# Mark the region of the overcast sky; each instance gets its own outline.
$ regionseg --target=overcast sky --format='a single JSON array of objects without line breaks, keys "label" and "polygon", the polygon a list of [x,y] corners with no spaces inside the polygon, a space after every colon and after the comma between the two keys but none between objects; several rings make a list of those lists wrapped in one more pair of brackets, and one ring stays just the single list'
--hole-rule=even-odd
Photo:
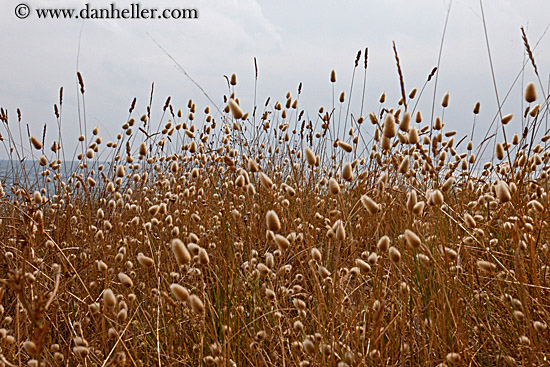
[{"label": "overcast sky", "polygon": [[[416,87],[420,88],[437,61],[449,0],[350,0],[334,1],[316,0],[270,1],[243,0],[163,1],[141,0],[141,7],[197,8],[200,18],[192,20],[54,20],[37,19],[34,9],[52,6],[81,9],[85,1],[23,0],[31,9],[30,17],[21,21],[14,13],[18,0],[0,0],[0,71],[0,105],[9,112],[11,126],[16,126],[16,109],[21,108],[24,124],[29,124],[32,134],[40,136],[44,123],[48,126],[47,143],[57,138],[53,104],[58,102],[59,88],[63,86],[65,91],[62,128],[65,142],[75,141],[78,136],[76,70],[84,76],[88,127],[99,126],[106,142],[114,138],[127,118],[129,105],[137,96],[136,117],[145,112],[152,82],[156,83],[152,120],[158,123],[165,99],[170,95],[175,109],[186,107],[188,98],[193,98],[201,112],[208,101],[151,39],[158,41],[204,89],[219,104],[228,87],[223,75],[237,74],[239,82],[236,91],[245,110],[250,111],[253,105],[254,56],[259,66],[258,103],[262,105],[267,96],[283,101],[287,90],[295,96],[298,84],[303,83],[301,105],[314,117],[319,106],[331,104],[330,70],[335,69],[338,76],[336,91],[349,90],[355,55],[359,49],[369,48],[368,78],[365,105],[367,111],[378,111],[378,97],[386,91],[390,108],[401,97],[391,42],[396,42],[403,70],[407,92]],[[437,106],[445,92],[451,92],[451,103],[444,116],[447,127],[465,133],[470,131],[473,119],[471,111],[476,101],[481,101],[482,109],[477,130],[485,132],[495,114],[496,105],[482,22],[479,0],[454,0],[452,4],[439,73]],[[550,0],[483,0],[486,24],[501,101],[522,69],[525,57],[520,28],[524,26],[532,47],[540,40],[534,52],[542,81],[547,87],[550,61],[550,36],[544,32],[550,24]],[[529,63],[503,109],[521,115],[521,85],[535,80],[533,69]],[[356,115],[361,96],[362,68],[356,76],[352,112]],[[425,116],[429,116],[434,83],[430,83],[420,103]],[[127,7],[132,2],[119,0],[113,3],[119,8]],[[93,1],[93,7],[107,6],[109,1]],[[6,157],[6,151],[1,149],[0,157]]]}]

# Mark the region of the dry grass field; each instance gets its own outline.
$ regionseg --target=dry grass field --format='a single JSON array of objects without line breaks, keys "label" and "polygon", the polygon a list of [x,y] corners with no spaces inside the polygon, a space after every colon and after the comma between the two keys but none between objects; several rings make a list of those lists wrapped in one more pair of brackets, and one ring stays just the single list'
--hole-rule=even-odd
[{"label": "dry grass field", "polygon": [[[549,165],[548,99],[539,79],[523,86],[525,111],[495,111],[495,123],[483,142],[456,133],[445,126],[444,111],[452,100],[447,94],[434,105],[434,119],[415,108],[427,85],[434,82],[435,68],[422,88],[405,91],[402,85],[399,103],[388,102],[382,94],[377,112],[349,111],[348,93],[336,94],[329,106],[305,113],[300,108],[301,89],[277,101],[275,97],[249,111],[241,110],[236,76],[230,78],[223,108],[196,106],[192,99],[181,109],[166,99],[161,120],[135,114],[135,100],[115,142],[103,142],[100,129],[86,126],[85,115],[81,114],[83,131],[72,168],[63,162],[71,158],[61,139],[45,142],[40,133],[16,138],[20,123],[1,110],[3,144],[11,155],[14,182],[2,185],[0,204],[0,366],[541,366],[550,364],[550,288]],[[364,51],[354,64],[360,78],[367,67]],[[79,75],[81,105],[85,100],[84,79]],[[473,106],[471,124],[477,121],[480,104]],[[63,101],[54,106],[58,122]],[[335,72],[326,83],[334,88]],[[18,163],[24,157],[35,165]]]}]

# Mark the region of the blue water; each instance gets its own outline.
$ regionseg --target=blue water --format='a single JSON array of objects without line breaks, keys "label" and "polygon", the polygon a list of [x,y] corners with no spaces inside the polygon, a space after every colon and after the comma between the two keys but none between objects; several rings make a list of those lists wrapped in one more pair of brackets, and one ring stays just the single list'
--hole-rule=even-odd
[{"label": "blue water", "polygon": [[[0,160],[0,181],[7,195],[11,194],[12,187],[16,189],[22,188],[28,190],[38,190],[42,188],[49,190],[53,190],[58,182],[53,179],[54,172],[48,167],[44,167],[40,166],[38,161],[28,160],[21,161],[15,160]],[[60,169],[56,172],[60,174],[63,180],[69,176],[74,172],[81,172],[76,161],[69,161],[61,164]],[[47,169],[51,170],[49,176],[43,176],[42,172]],[[47,182],[47,177],[50,177],[50,183]]]}]

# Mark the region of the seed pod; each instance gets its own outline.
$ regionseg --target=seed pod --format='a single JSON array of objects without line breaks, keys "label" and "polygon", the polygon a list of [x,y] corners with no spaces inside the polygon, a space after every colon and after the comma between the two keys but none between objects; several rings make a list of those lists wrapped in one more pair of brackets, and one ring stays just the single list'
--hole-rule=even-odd
[{"label": "seed pod", "polygon": [[116,298],[113,292],[110,288],[104,290],[103,295],[103,303],[105,308],[108,309],[112,309],[115,307],[116,303]]},{"label": "seed pod", "polygon": [[149,268],[155,264],[155,263],[152,258],[149,257],[144,255],[140,252],[137,257],[139,263],[147,268]]},{"label": "seed pod", "polygon": [[504,158],[505,154],[504,149],[502,143],[498,142],[496,144],[495,151],[497,159],[501,160]]},{"label": "seed pod", "polygon": [[419,237],[412,231],[408,229],[405,231],[404,235],[407,245],[415,249],[418,249],[421,245],[421,241]]},{"label": "seed pod", "polygon": [[276,233],[277,232],[281,229],[281,224],[279,219],[278,216],[275,211],[271,210],[269,210],[266,214],[266,223],[267,229],[271,231]]},{"label": "seed pod", "polygon": [[384,123],[383,134],[385,137],[390,138],[394,137],[396,134],[395,122],[394,115],[390,113],[387,113],[386,116]]},{"label": "seed pod", "polygon": [[540,104],[538,104],[534,106],[529,113],[530,116],[532,117],[536,117],[540,109]]},{"label": "seed pod", "polygon": [[145,142],[142,142],[139,147],[139,154],[143,156],[146,156],[148,152],[148,150]]},{"label": "seed pod", "polygon": [[259,172],[260,181],[262,186],[267,189],[269,190],[273,187],[273,183],[271,179],[265,174],[263,172]]},{"label": "seed pod", "polygon": [[444,198],[442,193],[441,192],[441,191],[436,189],[436,190],[433,191],[430,197],[433,204],[437,206],[441,206],[444,202]]},{"label": "seed pod", "polygon": [[407,209],[412,212],[415,205],[416,205],[417,201],[417,194],[415,190],[410,191],[407,196],[407,201],[406,206],[407,204]]},{"label": "seed pod", "polygon": [[391,246],[388,251],[390,259],[393,263],[399,263],[401,256],[400,252],[395,247]]},{"label": "seed pod", "polygon": [[275,242],[280,249],[283,250],[287,250],[290,245],[290,243],[287,238],[279,234],[276,234],[275,237]]},{"label": "seed pod", "polygon": [[338,220],[335,224],[334,226],[335,228],[336,239],[340,241],[344,241],[346,238],[346,234],[343,222],[341,221],[343,220]]},{"label": "seed pod", "polygon": [[496,270],[496,265],[490,262],[482,260],[478,260],[476,263],[477,267],[482,271],[487,273],[491,273]]},{"label": "seed pod", "polygon": [[495,189],[497,198],[503,203],[505,203],[511,200],[511,196],[509,187],[508,186],[504,181],[500,180],[496,186]]},{"label": "seed pod", "polygon": [[537,94],[535,85],[533,82],[529,82],[526,87],[524,97],[525,95],[525,100],[529,103],[535,102],[537,98]]},{"label": "seed pod", "polygon": [[251,158],[249,159],[248,160],[248,170],[251,172],[259,172],[260,168],[259,168],[258,164],[255,159]]},{"label": "seed pod", "polygon": [[413,214],[417,216],[421,216],[423,212],[425,206],[425,202],[423,201],[419,201],[421,202],[416,203],[413,208]]},{"label": "seed pod", "polygon": [[461,358],[459,354],[457,353],[448,353],[446,357],[446,358],[448,362],[453,364],[457,364],[460,362]]},{"label": "seed pod", "polygon": [[191,306],[191,309],[197,314],[202,314],[204,311],[204,305],[200,298],[198,296],[193,294],[189,298],[189,302]]},{"label": "seed pod", "polygon": [[411,127],[409,130],[408,140],[409,144],[416,144],[419,142],[419,138],[418,131],[416,128],[417,127]]},{"label": "seed pod", "polygon": [[390,245],[391,241],[389,237],[385,235],[378,240],[377,247],[380,252],[386,252],[388,249]]},{"label": "seed pod", "polygon": [[314,152],[308,147],[306,147],[305,150],[305,155],[307,163],[311,166],[315,166],[316,162],[316,157]]},{"label": "seed pod", "polygon": [[465,222],[467,225],[467,226],[471,228],[475,228],[476,226],[476,222],[474,218],[469,214],[467,213],[465,213],[464,218]]},{"label": "seed pod", "polygon": [[35,149],[38,150],[42,149],[42,144],[36,137],[32,136],[30,137],[30,141]]},{"label": "seed pod", "polygon": [[340,192],[340,187],[338,183],[334,178],[330,178],[328,183],[329,191],[334,195],[338,195]]},{"label": "seed pod", "polygon": [[259,263],[256,267],[257,270],[259,271],[260,275],[265,277],[266,276],[269,274],[270,270],[265,264],[261,263]]},{"label": "seed pod", "polygon": [[355,261],[355,265],[364,273],[367,273],[371,271],[371,266],[366,262],[361,259],[357,258]]},{"label": "seed pod", "polygon": [[344,103],[345,99],[345,93],[346,92],[342,91],[339,97],[339,101],[340,103]]},{"label": "seed pod", "polygon": [[180,239],[172,239],[171,244],[172,250],[175,256],[177,263],[181,266],[186,264],[191,260],[191,256],[188,250]]},{"label": "seed pod", "polygon": [[420,111],[417,111],[415,117],[415,122],[417,123],[421,123],[422,121],[422,115]]},{"label": "seed pod", "polygon": [[274,291],[268,288],[266,288],[265,293],[266,296],[269,301],[274,301],[276,299],[276,295]]},{"label": "seed pod", "polygon": [[547,324],[539,321],[534,321],[533,323],[533,327],[537,333],[541,333],[545,331],[547,328]]},{"label": "seed pod", "polygon": [[456,180],[452,177],[449,177],[441,186],[441,190],[442,192],[446,192],[450,191],[451,187],[455,184]]},{"label": "seed pod", "polygon": [[312,355],[315,353],[315,346],[313,342],[308,338],[306,338],[302,343],[303,346],[305,351],[309,354]]},{"label": "seed pod", "polygon": [[506,125],[507,124],[513,119],[514,115],[515,114],[509,114],[502,117],[501,121],[503,125]]},{"label": "seed pod", "polygon": [[352,152],[353,148],[352,145],[349,144],[343,141],[340,141],[340,139],[337,143],[340,148],[349,153]]},{"label": "seed pod", "polygon": [[442,107],[446,108],[447,106],[448,108],[449,100],[450,96],[448,92],[444,95],[442,102]]},{"label": "seed pod", "polygon": [[126,274],[121,272],[119,273],[118,274],[118,278],[121,283],[127,288],[131,288],[133,286],[133,282],[132,279]]},{"label": "seed pod", "polygon": [[343,167],[342,172],[342,178],[347,181],[350,182],[352,181],[354,177],[353,170],[352,166],[350,162],[346,162]]},{"label": "seed pod", "polygon": [[84,358],[89,354],[89,350],[87,347],[83,346],[76,346],[74,347],[73,348],[73,352],[80,358]]},{"label": "seed pod", "polygon": [[405,174],[408,172],[410,164],[410,160],[409,156],[406,156],[402,161],[399,166],[398,171],[400,173]]},{"label": "seed pod", "polygon": [[34,342],[29,340],[28,340],[23,343],[23,347],[26,352],[30,355],[33,356],[37,354],[38,352],[38,348]]},{"label": "seed pod", "polygon": [[389,151],[391,148],[391,139],[385,136],[382,136],[381,145],[382,150],[385,151]]},{"label": "seed pod", "polygon": [[234,118],[234,119],[238,120],[242,118],[244,115],[243,111],[242,110],[235,100],[232,98],[230,98],[228,104],[229,108]]},{"label": "seed pod", "polygon": [[207,265],[209,262],[209,256],[207,252],[204,248],[200,248],[198,255],[199,259],[199,262],[203,265]]},{"label": "seed pod", "polygon": [[331,72],[330,78],[330,82],[333,83],[337,82],[336,81],[336,73],[334,69]]},{"label": "seed pod", "polygon": [[378,204],[372,199],[368,196],[367,195],[363,195],[360,200],[362,204],[368,212],[372,215],[377,214],[380,209],[380,205]]},{"label": "seed pod", "polygon": [[189,297],[189,293],[187,289],[180,285],[175,283],[170,285],[170,289],[172,293],[179,301],[183,303],[187,301]]},{"label": "seed pod", "polygon": [[126,177],[125,176],[125,167],[121,165],[118,165],[116,171],[116,176],[120,178]]},{"label": "seed pod", "polygon": [[313,260],[319,263],[321,262],[322,258],[321,252],[316,248],[315,247],[311,249],[311,256]]},{"label": "seed pod", "polygon": [[403,131],[404,132],[408,132],[409,130],[409,126],[411,118],[411,116],[410,112],[406,112],[403,117],[399,125],[399,129]]}]

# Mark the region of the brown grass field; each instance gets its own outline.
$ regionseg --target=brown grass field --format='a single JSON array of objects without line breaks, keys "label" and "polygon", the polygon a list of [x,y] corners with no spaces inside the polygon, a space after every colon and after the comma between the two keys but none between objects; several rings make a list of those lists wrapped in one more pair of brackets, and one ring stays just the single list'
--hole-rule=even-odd
[{"label": "brown grass field", "polygon": [[[88,129],[83,113],[81,123],[86,135],[80,137],[74,168],[62,163],[72,154],[64,151],[61,133],[55,142],[24,134],[21,142],[17,137],[18,121],[8,120],[7,110],[1,113],[3,142],[14,169],[12,184],[3,184],[0,202],[0,366],[544,366],[550,364],[550,292],[549,163],[548,100],[540,79],[523,86],[526,111],[495,111],[495,123],[481,143],[446,128],[444,117],[450,94],[435,104],[435,118],[425,118],[415,107],[427,84],[433,83],[434,70],[422,88],[405,91],[396,51],[401,86],[400,101],[393,105],[383,95],[377,112],[349,111],[348,93],[342,93],[327,107],[305,114],[300,108],[300,92],[241,111],[236,75],[230,79],[223,109],[196,106],[192,100],[180,110],[166,100],[161,120],[151,120],[151,107],[146,115],[134,116],[135,100],[115,142],[103,142],[98,128]],[[365,53],[358,54],[354,70],[366,73]],[[81,105],[85,100],[84,80],[79,74]],[[55,111],[58,122],[63,101],[61,95]],[[472,113],[473,124],[477,121],[480,105]],[[334,92],[336,73],[329,78]],[[19,163],[25,157],[35,165]]]}]

